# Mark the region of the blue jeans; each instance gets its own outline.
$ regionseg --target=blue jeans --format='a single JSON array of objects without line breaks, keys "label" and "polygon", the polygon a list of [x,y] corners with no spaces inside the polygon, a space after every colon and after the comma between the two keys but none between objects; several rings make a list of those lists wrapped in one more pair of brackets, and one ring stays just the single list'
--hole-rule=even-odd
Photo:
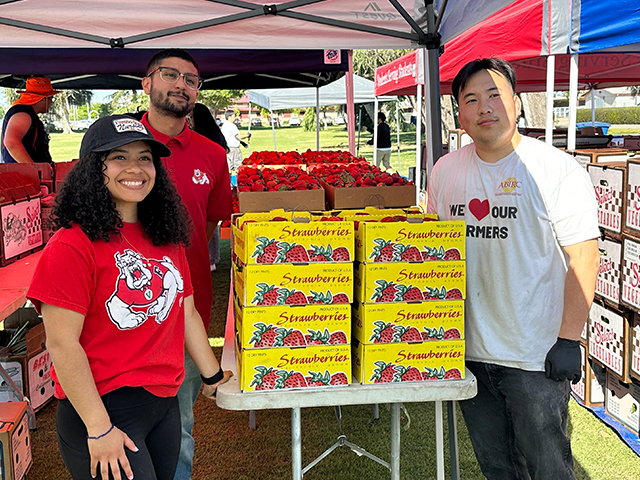
[{"label": "blue jeans", "polygon": [[195,364],[188,354],[185,351],[185,377],[177,395],[179,406],[181,423],[182,427],[180,449],[178,463],[173,480],[190,480],[193,466],[194,448],[194,440],[192,436],[192,430],[194,422],[193,408],[202,385],[199,371]]},{"label": "blue jeans", "polygon": [[547,379],[544,372],[534,372],[485,363],[467,362],[467,367],[477,377],[478,393],[474,398],[459,402],[470,436],[478,462],[484,475],[490,480],[574,480],[573,466],[570,439],[565,435],[568,417],[568,403],[570,392],[569,381],[559,382]]}]

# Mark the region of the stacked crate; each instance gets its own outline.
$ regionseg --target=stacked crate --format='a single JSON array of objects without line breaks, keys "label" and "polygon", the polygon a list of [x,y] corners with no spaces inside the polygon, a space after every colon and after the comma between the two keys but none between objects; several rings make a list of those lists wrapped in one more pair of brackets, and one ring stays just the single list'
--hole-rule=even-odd
[{"label": "stacked crate", "polygon": [[237,360],[241,389],[247,391],[351,384],[351,313],[350,304],[353,300],[353,273],[354,241],[353,222],[278,211],[277,212],[236,215],[233,220],[233,254]]},{"label": "stacked crate", "polygon": [[406,216],[364,217],[355,224],[356,248],[354,331],[354,376],[362,384],[393,382],[459,379],[464,377],[464,351],[465,243],[465,223],[460,221],[438,222],[428,216],[411,214]]}]

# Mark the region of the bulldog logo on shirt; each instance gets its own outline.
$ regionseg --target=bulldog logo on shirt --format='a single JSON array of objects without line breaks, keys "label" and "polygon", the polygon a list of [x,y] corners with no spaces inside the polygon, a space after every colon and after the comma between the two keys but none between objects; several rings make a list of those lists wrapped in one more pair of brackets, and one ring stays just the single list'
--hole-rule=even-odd
[{"label": "bulldog logo on shirt", "polygon": [[166,257],[162,260],[146,259],[140,254],[127,248],[123,253],[115,252],[115,262],[120,272],[116,285],[116,290],[106,303],[107,312],[110,318],[119,329],[124,330],[136,328],[146,321],[147,317],[155,317],[155,321],[160,324],[167,319],[178,293],[183,291],[184,285],[182,277],[170,258]]},{"label": "bulldog logo on shirt", "polygon": [[193,183],[202,185],[210,183],[206,173],[198,169],[195,169],[192,179]]}]

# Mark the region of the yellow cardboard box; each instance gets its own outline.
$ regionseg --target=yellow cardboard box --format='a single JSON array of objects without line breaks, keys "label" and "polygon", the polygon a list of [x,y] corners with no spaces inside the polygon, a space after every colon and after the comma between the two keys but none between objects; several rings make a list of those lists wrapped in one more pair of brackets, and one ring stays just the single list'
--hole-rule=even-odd
[{"label": "yellow cardboard box", "polygon": [[342,344],[349,344],[351,337],[351,309],[349,304],[341,304],[293,306],[289,305],[262,307],[243,307],[235,301],[235,315],[236,329],[242,348],[266,348],[270,347]]},{"label": "yellow cardboard box", "polygon": [[362,262],[398,262],[407,261],[411,262],[433,260],[456,260],[465,259],[465,221],[424,221],[423,216],[409,216],[406,222],[369,222],[363,221],[357,222],[355,233],[356,251],[356,260]]},{"label": "yellow cardboard box", "polygon": [[411,343],[397,343],[368,345],[356,342],[353,349],[353,371],[355,379],[364,384],[417,381],[452,380],[464,378],[465,372],[465,344],[464,340]]},{"label": "yellow cardboard box", "polygon": [[357,263],[354,273],[355,299],[363,303],[379,303],[404,302],[430,300],[458,300],[466,297],[466,276],[465,261],[457,261],[438,261],[415,263],[404,262],[386,263]]},{"label": "yellow cardboard box", "polygon": [[349,303],[353,301],[353,263],[317,263],[315,264],[282,264],[260,265],[253,264],[242,266],[234,265],[234,282],[235,292],[242,306],[304,305],[317,298],[320,293],[332,303]]},{"label": "yellow cardboard box", "polygon": [[446,301],[428,301],[416,303],[374,303],[370,304],[356,303],[353,310],[353,336],[360,342],[365,344],[464,339],[464,301],[460,300]]},{"label": "yellow cardboard box", "polygon": [[350,384],[352,378],[350,345],[310,346],[299,348],[240,349],[237,342],[236,347],[236,356],[238,364],[238,373],[240,377],[240,387],[242,391],[267,391],[276,389],[322,387],[346,385]]}]

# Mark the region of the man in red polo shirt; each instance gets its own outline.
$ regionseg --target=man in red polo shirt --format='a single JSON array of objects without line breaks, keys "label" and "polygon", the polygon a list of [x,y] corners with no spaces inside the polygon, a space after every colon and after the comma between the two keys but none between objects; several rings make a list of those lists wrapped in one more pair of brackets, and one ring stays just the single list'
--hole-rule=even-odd
[{"label": "man in red polo shirt", "polygon": [[[148,63],[142,87],[150,97],[149,110],[141,120],[151,131],[155,139],[165,143],[171,151],[171,156],[162,159],[184,202],[192,221],[191,245],[186,252],[193,284],[195,305],[207,329],[209,325],[213,296],[208,249],[208,242],[218,221],[228,220],[232,212],[231,190],[225,150],[215,143],[191,130],[186,123],[186,117],[193,109],[201,84],[198,65],[188,52],[178,49],[168,49],[155,54]],[[186,354],[185,363],[185,379],[178,394],[182,425],[182,438],[180,456],[174,480],[190,480],[193,460],[194,441],[191,435],[193,423],[193,407],[201,386],[201,378],[192,360]]]}]

